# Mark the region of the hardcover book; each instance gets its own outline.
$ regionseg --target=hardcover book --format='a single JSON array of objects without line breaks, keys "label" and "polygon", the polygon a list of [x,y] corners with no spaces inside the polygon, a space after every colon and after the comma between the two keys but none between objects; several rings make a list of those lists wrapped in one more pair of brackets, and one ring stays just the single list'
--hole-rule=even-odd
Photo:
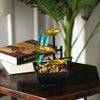
[{"label": "hardcover book", "polygon": [[[37,44],[37,41],[33,40],[30,40],[26,41],[15,44],[0,48],[0,59],[8,62],[13,64],[20,65],[18,64],[23,64],[29,62],[30,62],[36,59],[36,48],[35,48]],[[49,44],[49,46],[53,46],[51,45]]]},{"label": "hardcover book", "polygon": [[30,72],[34,72],[33,63],[31,62],[19,65],[15,65],[7,62],[5,61],[0,61],[0,62],[3,68],[4,67],[8,73],[9,74],[11,75],[16,74],[26,73]]}]

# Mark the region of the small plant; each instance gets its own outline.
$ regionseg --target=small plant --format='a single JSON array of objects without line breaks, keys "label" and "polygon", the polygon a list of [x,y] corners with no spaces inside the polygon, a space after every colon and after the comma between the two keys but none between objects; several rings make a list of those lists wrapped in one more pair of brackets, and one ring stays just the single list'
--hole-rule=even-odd
[{"label": "small plant", "polygon": [[[37,7],[40,12],[40,13],[44,14],[48,14],[56,23],[59,29],[60,29],[60,24],[62,27],[64,32],[64,36],[61,31],[61,34],[64,42],[65,50],[65,55],[66,57],[70,57],[71,55],[71,51],[73,47],[77,41],[80,35],[81,31],[80,32],[75,40],[73,44],[72,43],[72,35],[74,34],[73,31],[74,24],[76,16],[78,15],[80,11],[84,9],[88,11],[87,12],[84,16],[81,17],[85,20],[85,24],[83,25],[83,29],[84,28],[93,11],[97,5],[100,1],[100,0],[19,0],[25,3],[26,5],[30,5],[30,7]],[[100,27],[100,21],[98,21],[98,22],[91,33],[85,44],[79,54],[76,60],[77,62],[79,58],[83,51],[86,47],[88,43],[95,34],[100,30],[99,25]],[[66,23],[64,22],[64,18],[66,15]]]}]

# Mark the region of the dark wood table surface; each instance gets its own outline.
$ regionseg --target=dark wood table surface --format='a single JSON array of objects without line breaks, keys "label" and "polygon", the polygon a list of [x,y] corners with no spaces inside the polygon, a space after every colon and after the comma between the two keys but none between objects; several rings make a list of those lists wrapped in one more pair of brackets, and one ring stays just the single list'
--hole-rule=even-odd
[{"label": "dark wood table surface", "polygon": [[14,97],[23,98],[25,100],[72,100],[84,97],[90,96],[94,94],[100,93],[100,81],[98,75],[97,70],[95,66],[88,65],[76,63],[72,63],[70,69],[70,74],[64,85],[60,86],[56,86],[42,87],[38,82],[36,78],[34,73],[21,74],[17,75],[11,75],[11,76],[7,73],[5,69],[0,72],[0,93],[9,95]]}]

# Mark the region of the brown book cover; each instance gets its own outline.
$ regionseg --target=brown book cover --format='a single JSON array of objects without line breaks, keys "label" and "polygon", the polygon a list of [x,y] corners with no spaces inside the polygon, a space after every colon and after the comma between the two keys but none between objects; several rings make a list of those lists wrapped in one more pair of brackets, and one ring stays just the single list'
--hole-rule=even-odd
[{"label": "brown book cover", "polygon": [[[38,42],[34,40],[30,40],[26,41],[15,44],[0,48],[0,59],[8,62],[13,64],[20,65],[18,64],[23,64],[29,62],[30,62],[36,59],[36,51],[35,46],[36,46]],[[49,44],[49,46],[53,46],[51,45]]]}]

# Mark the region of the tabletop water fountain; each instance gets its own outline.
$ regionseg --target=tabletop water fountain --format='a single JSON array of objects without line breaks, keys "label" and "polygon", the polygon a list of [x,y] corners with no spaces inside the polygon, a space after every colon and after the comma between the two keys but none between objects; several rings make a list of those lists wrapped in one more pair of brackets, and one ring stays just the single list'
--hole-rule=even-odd
[{"label": "tabletop water fountain", "polygon": [[[55,46],[55,37],[59,32],[60,34],[60,29],[49,29],[51,30],[47,30],[45,31],[41,30],[38,42],[38,45],[36,47],[37,53],[36,58],[36,62],[33,62],[34,67],[37,79],[41,85],[46,86],[60,85],[64,83],[66,80],[67,82],[67,79],[69,75],[70,71],[68,67],[68,61],[69,63],[68,59],[70,59],[71,62],[72,57],[63,57],[62,54],[63,53],[62,50],[63,47],[61,45],[59,49]],[[53,38],[53,47],[49,47],[48,44],[49,40],[49,36],[52,36]],[[47,57],[49,58],[47,59],[43,59],[45,55],[46,54],[51,54],[53,55],[52,58]],[[58,59],[57,52],[60,52],[60,56]]]}]

